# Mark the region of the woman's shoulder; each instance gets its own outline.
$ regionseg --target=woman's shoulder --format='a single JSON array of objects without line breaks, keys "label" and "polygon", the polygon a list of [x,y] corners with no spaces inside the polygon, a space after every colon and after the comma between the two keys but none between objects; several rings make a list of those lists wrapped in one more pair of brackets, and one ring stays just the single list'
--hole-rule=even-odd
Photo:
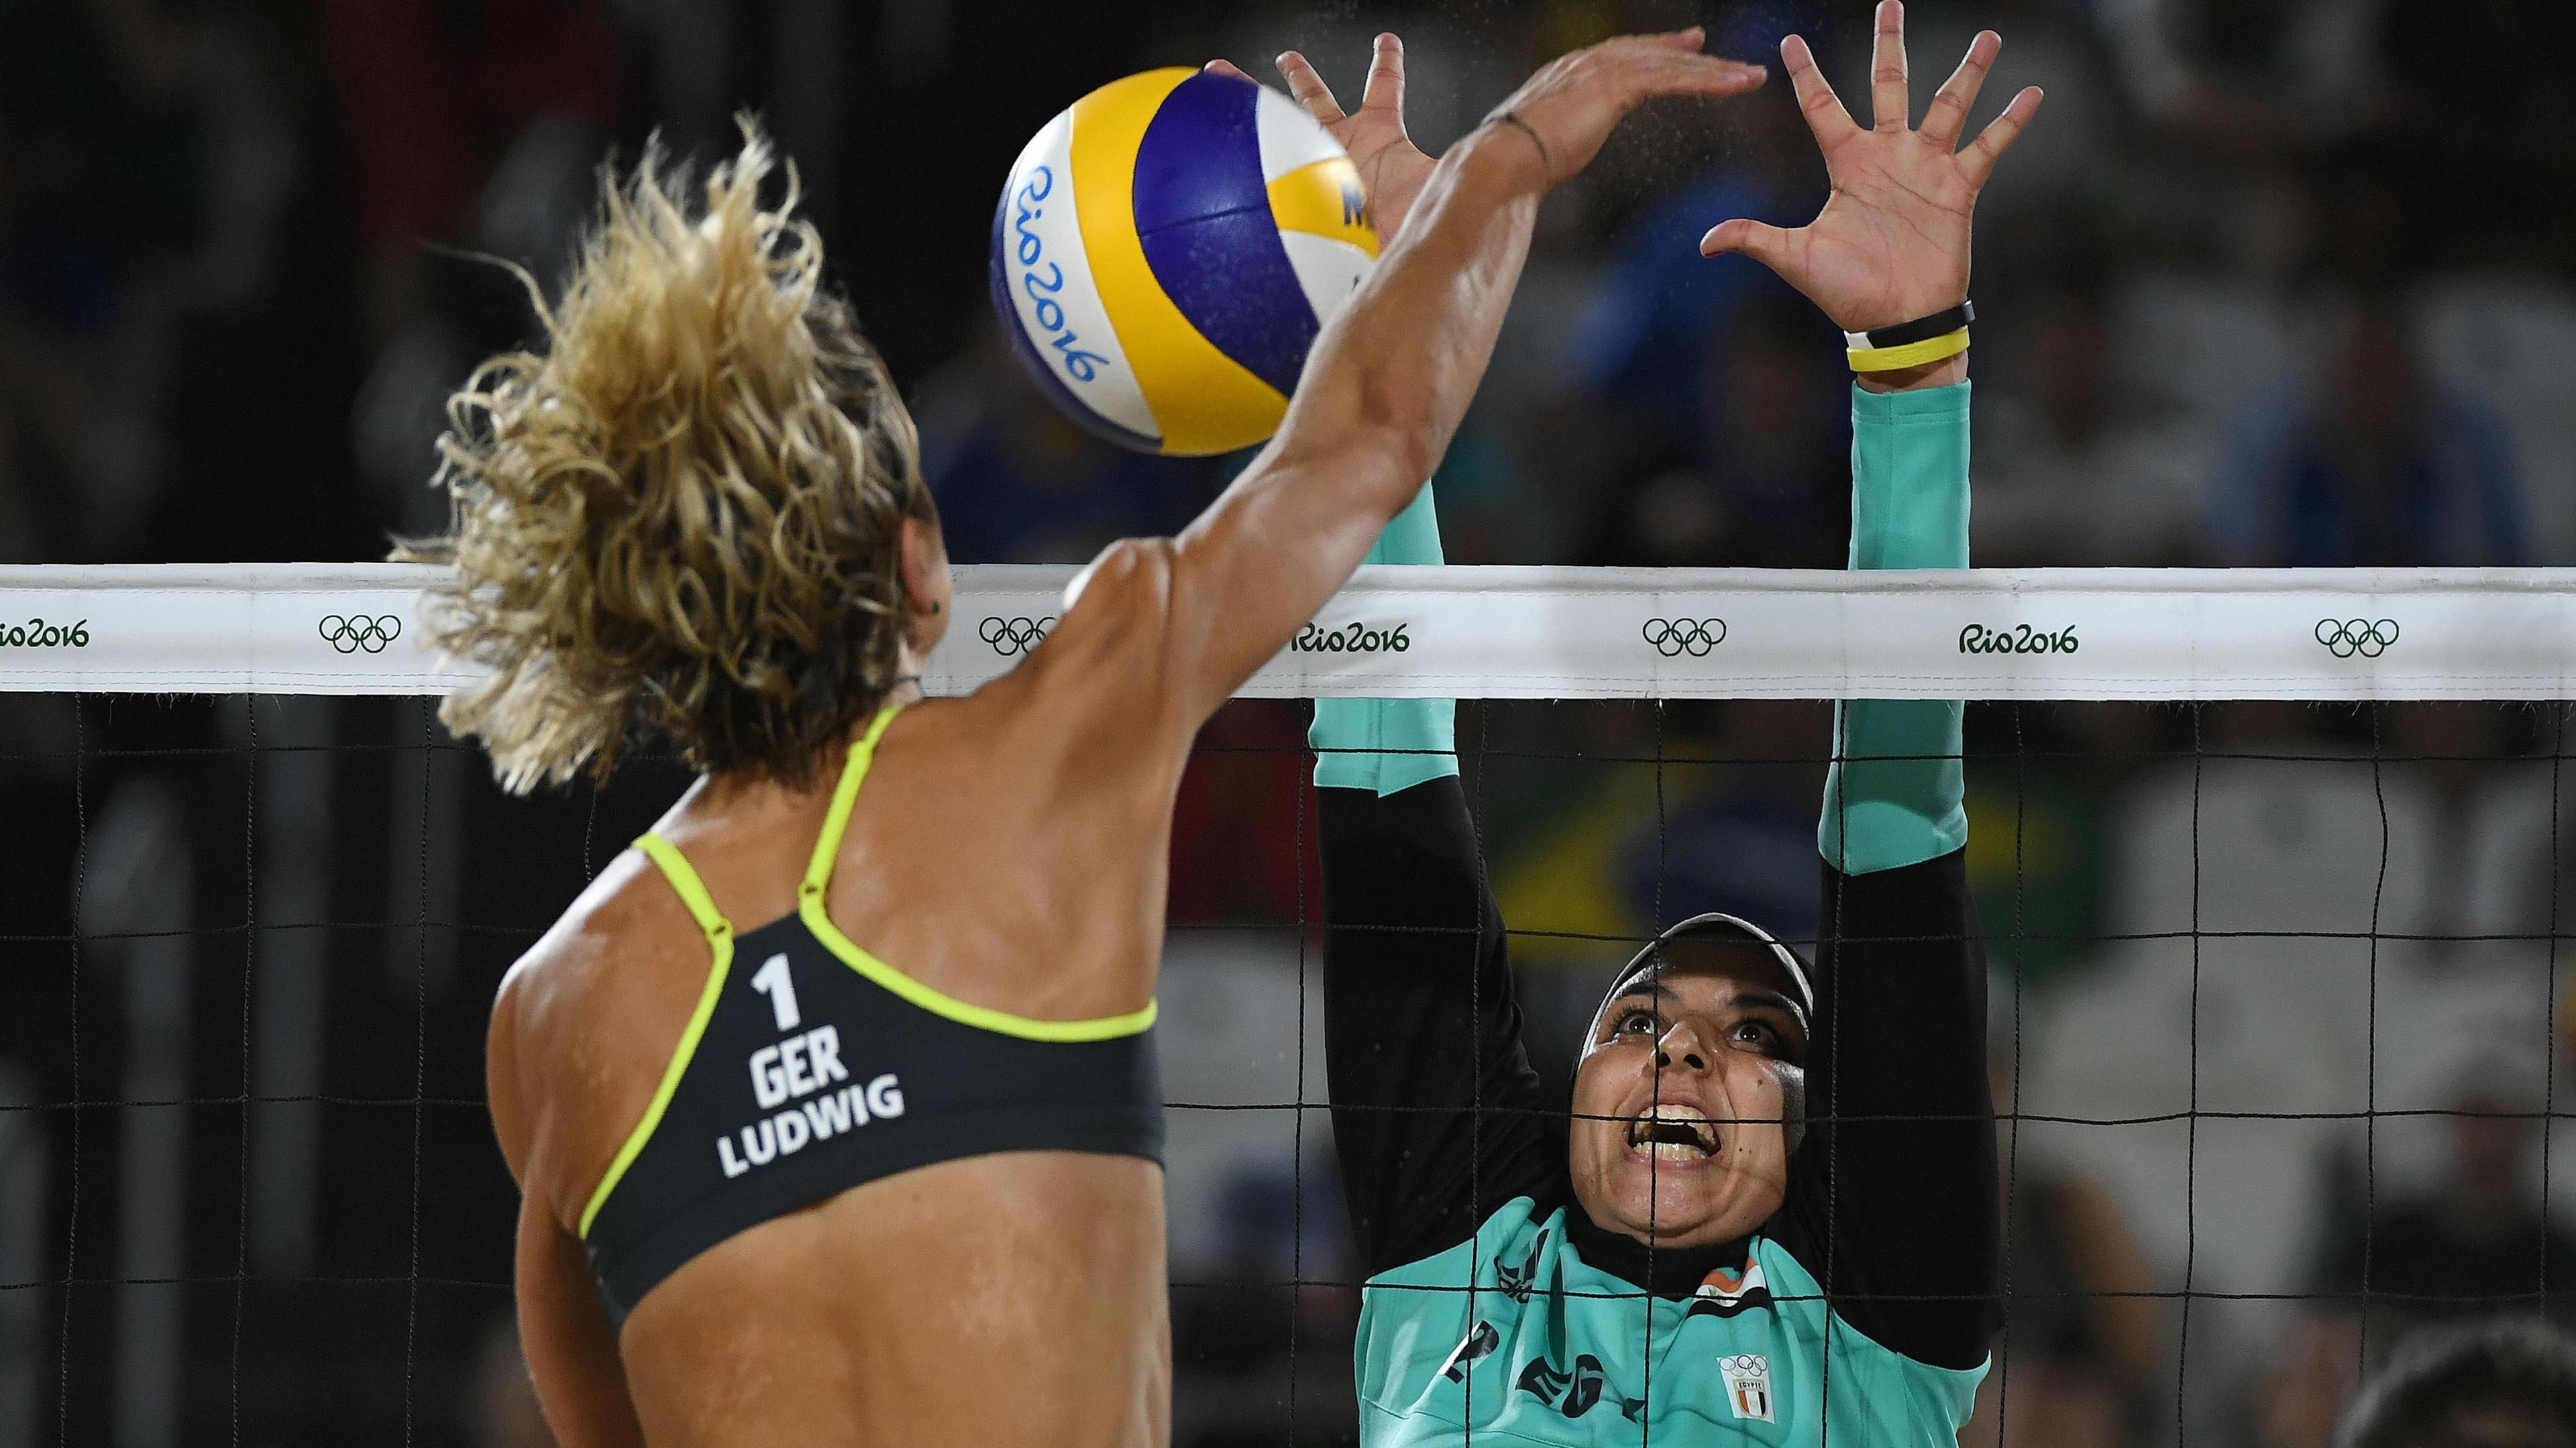
[{"label": "woman's shoulder", "polygon": [[1108,657],[1122,653],[1148,655],[1158,653],[1164,625],[1171,613],[1176,542],[1168,537],[1114,541],[1075,575],[1064,591],[1061,616],[1042,647],[1031,654],[1029,673],[1043,675],[1051,665],[1074,663],[1093,671]]},{"label": "woman's shoulder", "polygon": [[487,1037],[487,1097],[501,1148],[522,1188],[572,1231],[589,1192],[604,1172],[623,1134],[646,1108],[671,1049],[675,1048],[706,970],[703,958],[692,979],[678,955],[688,945],[705,957],[706,942],[677,901],[656,902],[652,866],[632,849],[610,863],[556,923],[510,967],[497,991]]},{"label": "woman's shoulder", "polygon": [[559,1024],[566,1012],[579,1010],[579,998],[598,989],[609,962],[673,933],[665,916],[677,916],[681,937],[704,949],[702,935],[687,918],[687,911],[640,849],[630,847],[611,860],[505,974],[499,998],[511,1006],[522,1025]]},{"label": "woman's shoulder", "polygon": [[[1102,767],[1122,757],[1177,768],[1177,756],[1186,750],[1189,731],[1169,727],[1182,693],[1166,675],[1174,653],[1176,620],[1191,612],[1176,608],[1176,541],[1169,538],[1124,539],[1108,546],[1067,585],[1057,617],[1045,621],[1043,635],[1014,667],[962,699],[948,702],[949,733],[980,742],[984,758],[1013,757],[1035,764],[1049,759],[1071,768],[1075,777],[1095,785]],[[980,621],[960,617],[958,626],[973,627]],[[929,714],[931,706],[918,706],[909,713]]]}]

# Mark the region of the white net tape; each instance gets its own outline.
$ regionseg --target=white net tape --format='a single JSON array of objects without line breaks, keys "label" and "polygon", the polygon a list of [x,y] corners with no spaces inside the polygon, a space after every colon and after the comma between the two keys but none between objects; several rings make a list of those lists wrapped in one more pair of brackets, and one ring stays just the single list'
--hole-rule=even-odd
[{"label": "white net tape", "polygon": [[[2067,569],[1887,572],[1479,567],[1367,567],[1240,692],[1253,697],[2130,699],[2566,699],[2576,690],[2576,569],[2283,570]],[[413,565],[0,566],[0,691],[409,695],[447,693],[467,674],[425,646],[420,589],[433,571]],[[925,672],[931,693],[962,693],[1007,670],[1054,625],[1074,568],[969,565],[957,569],[958,620]]]}]

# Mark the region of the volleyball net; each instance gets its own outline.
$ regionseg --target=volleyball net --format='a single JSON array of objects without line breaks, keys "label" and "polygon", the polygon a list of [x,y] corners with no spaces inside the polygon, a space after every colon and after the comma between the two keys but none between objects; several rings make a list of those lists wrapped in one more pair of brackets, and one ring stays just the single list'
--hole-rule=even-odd
[{"label": "volleyball net", "polygon": [[[1723,908],[1811,951],[1819,932],[1814,827],[1837,698],[1967,698],[1971,875],[1994,969],[1990,1039],[2003,1128],[2007,1325],[1973,1430],[1988,1441],[2107,1422],[2134,1443],[2212,1438],[2335,1395],[2415,1324],[2476,1313],[2568,1311],[2576,1247],[2556,1225],[2576,1178],[2561,1089],[2566,705],[2576,690],[2576,570],[2062,570],[1921,572],[1365,568],[1203,734],[1179,802],[1161,1037],[1170,1114],[1176,1443],[1333,1442],[1353,1434],[1351,1343],[1358,1280],[1338,1198],[1323,1063],[1317,803],[1301,698],[1457,697],[1465,790],[1505,920],[1540,1074],[1562,1081],[1606,975],[1666,923]],[[506,1336],[513,1200],[481,1102],[481,1028],[499,974],[687,781],[675,760],[639,757],[607,785],[512,801],[435,721],[435,700],[466,677],[425,647],[421,569],[385,565],[0,569],[0,945],[12,982],[0,1040],[0,1443],[465,1439],[516,1408]],[[1073,569],[959,567],[955,623],[924,673],[932,694],[961,693],[1008,670],[1054,627]]]},{"label": "volleyball net", "polygon": [[[2561,699],[2576,671],[2576,569],[2065,569],[1889,571],[1368,566],[1243,689],[1242,697],[1438,697],[1516,699],[1931,698],[2193,702],[2225,700]],[[0,689],[80,692],[437,695],[458,686],[464,666],[430,651],[418,612],[428,567],[380,564],[0,568]],[[1006,670],[1054,626],[1074,568],[990,565],[957,568],[958,622],[929,660],[923,682],[932,695],[965,692]]]}]

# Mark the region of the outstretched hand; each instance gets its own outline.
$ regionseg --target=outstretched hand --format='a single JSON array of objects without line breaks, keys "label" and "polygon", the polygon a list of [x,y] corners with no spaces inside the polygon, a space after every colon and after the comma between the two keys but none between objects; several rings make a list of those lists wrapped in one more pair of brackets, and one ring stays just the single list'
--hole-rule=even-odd
[{"label": "outstretched hand", "polygon": [[1765,263],[1849,332],[1893,326],[1946,310],[1967,298],[1970,269],[1970,223],[1976,198],[1998,160],[2026,126],[2043,98],[2038,87],[2025,88],[1972,142],[1959,145],[1966,119],[2002,42],[1992,30],[1978,33],[1957,70],[1934,97],[1919,129],[1909,127],[1909,97],[1901,2],[1883,0],[1877,11],[1872,73],[1873,128],[1858,127],[1822,76],[1805,41],[1791,35],[1781,48],[1803,112],[1822,149],[1832,185],[1828,201],[1813,223],[1785,230],[1747,219],[1727,221],[1708,232],[1700,245],[1704,256],[1738,251]]},{"label": "outstretched hand", "polygon": [[[1436,162],[1412,143],[1404,122],[1405,61],[1402,41],[1391,32],[1376,36],[1373,56],[1358,111],[1345,113],[1316,69],[1296,50],[1284,52],[1275,61],[1292,97],[1336,139],[1357,169],[1366,194],[1371,221],[1383,246],[1393,243]],[[1206,69],[1249,80],[1240,69],[1225,60],[1215,60]]]},{"label": "outstretched hand", "polygon": [[1494,119],[1510,118],[1536,143],[1549,185],[1562,183],[1590,163],[1620,120],[1643,101],[1661,96],[1729,97],[1760,88],[1768,74],[1764,67],[1701,54],[1704,30],[1696,25],[1677,32],[1616,37],[1559,57],[1537,72],[1492,113]]}]

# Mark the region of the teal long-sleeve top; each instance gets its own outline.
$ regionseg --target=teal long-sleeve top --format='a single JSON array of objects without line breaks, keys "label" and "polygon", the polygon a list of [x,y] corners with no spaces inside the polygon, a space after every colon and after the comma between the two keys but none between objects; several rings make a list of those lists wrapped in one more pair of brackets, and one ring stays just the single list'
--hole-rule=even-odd
[{"label": "teal long-sleeve top", "polygon": [[[1819,852],[1845,874],[1864,874],[1921,862],[1957,850],[1967,839],[1961,754],[1963,705],[1958,701],[1856,700],[1836,707],[1834,750],[1818,831]],[[1964,568],[1968,563],[1970,382],[1949,387],[1881,394],[1853,387],[1853,523],[1849,563],[1853,569]],[[1321,700],[1317,704],[1309,741],[1319,754],[1315,780],[1322,787],[1370,789],[1383,796],[1456,772],[1453,702],[1444,700]],[[1414,502],[1391,523],[1366,562],[1438,565],[1443,559],[1433,497],[1428,483]]]},{"label": "teal long-sleeve top", "polygon": [[[1958,850],[1965,842],[1962,702],[1938,700],[1853,700],[1836,707],[1834,764],[1826,787],[1817,840],[1823,857],[1847,875],[1867,874],[1921,862]],[[1965,568],[1969,561],[1969,419],[1971,383],[1883,395],[1854,388],[1852,532],[1849,566],[1854,569]]]}]

